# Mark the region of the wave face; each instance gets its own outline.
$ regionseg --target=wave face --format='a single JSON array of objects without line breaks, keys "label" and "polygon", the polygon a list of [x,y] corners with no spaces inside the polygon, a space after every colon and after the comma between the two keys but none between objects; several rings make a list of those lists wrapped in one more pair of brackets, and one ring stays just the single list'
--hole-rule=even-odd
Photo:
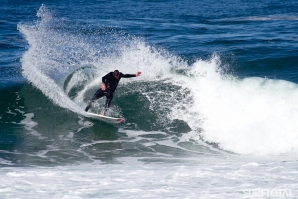
[{"label": "wave face", "polygon": [[[142,39],[128,34],[120,29],[94,26],[71,22],[64,19],[55,18],[50,11],[43,4],[36,15],[40,18],[35,23],[19,24],[18,28],[29,44],[29,48],[23,55],[21,60],[23,76],[56,105],[77,114],[83,114],[83,110],[89,100],[101,83],[101,77],[107,73],[116,69],[128,74],[142,71],[142,77],[121,80],[110,110],[111,115],[125,117],[127,122],[122,128],[129,136],[135,132],[140,137],[142,131],[149,132],[156,132],[161,135],[175,133],[175,138],[180,142],[190,142],[194,144],[210,146],[215,151],[217,147],[224,151],[242,154],[279,154],[297,152],[298,148],[298,136],[296,132],[297,127],[298,107],[296,101],[298,94],[297,84],[281,80],[254,77],[248,78],[240,78],[230,72],[228,64],[222,64],[221,56],[216,54],[204,60],[198,59],[191,63],[178,56],[163,49],[151,46]],[[93,112],[100,112],[105,100],[99,100],[92,109]],[[24,122],[28,121],[34,116],[27,114]],[[166,140],[171,140],[173,136],[166,136]],[[137,130],[130,126],[138,126]]]}]

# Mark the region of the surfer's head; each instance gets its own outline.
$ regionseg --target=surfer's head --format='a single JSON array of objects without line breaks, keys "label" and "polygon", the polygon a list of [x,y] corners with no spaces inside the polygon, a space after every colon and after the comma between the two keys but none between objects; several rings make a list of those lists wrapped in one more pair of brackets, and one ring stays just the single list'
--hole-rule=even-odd
[{"label": "surfer's head", "polygon": [[118,70],[115,70],[113,73],[114,78],[119,79],[120,73]]}]

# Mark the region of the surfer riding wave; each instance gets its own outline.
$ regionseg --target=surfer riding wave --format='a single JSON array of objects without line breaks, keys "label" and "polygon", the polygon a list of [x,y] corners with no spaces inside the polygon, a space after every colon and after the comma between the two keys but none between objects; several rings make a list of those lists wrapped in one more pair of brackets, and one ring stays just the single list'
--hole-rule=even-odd
[{"label": "surfer riding wave", "polygon": [[91,99],[85,109],[86,113],[91,107],[93,102],[98,99],[104,96],[106,96],[106,101],[104,110],[102,114],[103,115],[105,115],[110,106],[112,100],[116,89],[121,78],[127,78],[136,77],[140,76],[141,72],[137,72],[136,74],[124,74],[120,72],[117,70],[113,71],[115,72],[110,72],[104,76],[102,78],[102,85],[100,89],[96,91],[96,92]]}]

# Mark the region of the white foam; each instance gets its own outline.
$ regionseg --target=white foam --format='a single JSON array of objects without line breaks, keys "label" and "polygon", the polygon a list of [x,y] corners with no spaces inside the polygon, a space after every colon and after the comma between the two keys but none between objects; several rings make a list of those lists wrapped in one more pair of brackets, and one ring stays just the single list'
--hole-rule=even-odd
[{"label": "white foam", "polygon": [[65,137],[69,138],[73,138],[74,134],[75,133],[71,132]]},{"label": "white foam", "polygon": [[34,127],[38,125],[39,124],[31,119],[34,117],[34,113],[28,113],[23,115],[26,117],[24,119],[20,121],[20,124],[24,125],[26,130],[27,129],[30,133],[30,134],[39,138],[40,139],[45,139],[46,137],[39,133],[35,130],[34,131]]},{"label": "white foam", "polygon": [[78,132],[83,128],[88,128],[93,126],[94,124],[93,123],[89,121],[86,121],[83,119],[84,118],[79,116],[78,118],[79,118],[78,124],[79,124],[83,127],[81,128],[76,132]]},{"label": "white foam", "polygon": [[142,135],[155,134],[167,135],[166,133],[162,132],[155,132],[153,131],[149,132],[132,130],[124,130],[122,129],[118,132],[122,132],[124,133],[130,138],[135,138]]},{"label": "white foam", "polygon": [[[290,189],[294,197],[297,193],[297,184],[298,174],[296,170],[296,161],[286,162],[281,161],[273,162],[255,162],[251,163],[231,158],[218,160],[210,158],[203,157],[196,164],[174,163],[169,164],[163,163],[155,163],[145,164],[135,158],[121,158],[122,164],[86,164],[74,166],[52,167],[9,167],[0,169],[1,180],[0,189],[0,198],[28,198],[37,199],[51,198],[55,199],[66,198],[135,198],[196,198],[200,195],[200,198],[241,198],[245,197],[245,190],[250,189],[261,189],[265,190],[282,189]],[[283,170],[276,170],[272,173],[272,169],[283,166],[287,172]]]},{"label": "white foam", "polygon": [[13,163],[11,161],[0,158],[0,164],[7,165],[13,165]]},{"label": "white foam", "polygon": [[[196,77],[187,85],[190,87],[194,96],[194,104],[193,109],[200,113],[199,117],[204,121],[200,125],[203,130],[202,135],[204,140],[218,143],[222,149],[244,154],[277,154],[298,151],[298,136],[296,132],[298,128],[298,106],[296,102],[298,95],[298,88],[296,84],[286,81],[261,78],[251,78],[239,79],[221,74],[218,63],[214,62],[207,63],[199,61],[194,64],[190,73]],[[190,123],[193,128],[197,124]],[[200,139],[198,135],[196,139]]]}]

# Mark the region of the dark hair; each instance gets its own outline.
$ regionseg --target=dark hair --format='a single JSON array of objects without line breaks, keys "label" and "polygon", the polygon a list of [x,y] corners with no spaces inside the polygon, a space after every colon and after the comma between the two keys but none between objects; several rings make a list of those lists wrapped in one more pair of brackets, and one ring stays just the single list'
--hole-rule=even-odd
[{"label": "dark hair", "polygon": [[115,76],[119,76],[120,72],[117,70],[116,69],[113,73]]}]

